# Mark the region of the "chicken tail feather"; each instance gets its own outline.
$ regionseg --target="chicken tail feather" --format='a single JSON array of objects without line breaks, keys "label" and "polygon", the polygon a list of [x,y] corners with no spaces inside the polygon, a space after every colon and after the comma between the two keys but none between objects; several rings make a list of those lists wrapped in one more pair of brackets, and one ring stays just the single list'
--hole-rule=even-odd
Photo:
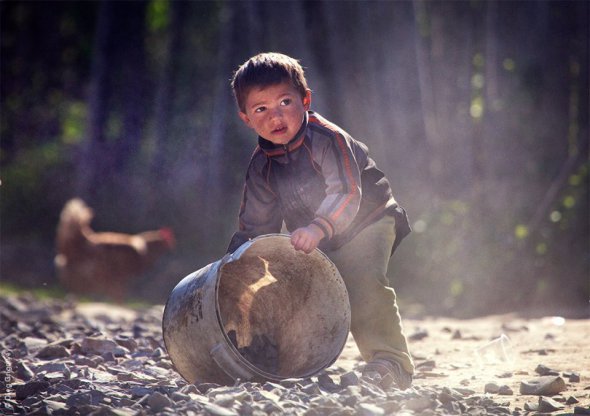
[{"label": "chicken tail feather", "polygon": [[57,232],[57,244],[58,252],[62,253],[68,251],[68,246],[73,243],[83,238],[83,230],[88,227],[94,215],[93,210],[85,204],[83,200],[79,198],[73,198],[66,203],[60,215],[60,219]]}]

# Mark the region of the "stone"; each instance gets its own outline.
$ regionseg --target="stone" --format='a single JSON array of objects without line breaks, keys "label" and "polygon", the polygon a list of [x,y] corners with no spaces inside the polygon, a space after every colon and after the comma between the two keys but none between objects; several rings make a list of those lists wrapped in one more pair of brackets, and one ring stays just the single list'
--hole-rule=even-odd
[{"label": "stone", "polygon": [[356,406],[355,411],[356,409],[356,414],[364,416],[378,416],[385,415],[385,410],[382,408],[376,405],[369,403],[360,403]]},{"label": "stone", "polygon": [[543,376],[530,380],[521,382],[520,387],[520,394],[527,395],[535,395],[552,396],[566,390],[565,380],[558,376]]},{"label": "stone", "polygon": [[320,388],[318,384],[314,382],[313,382],[301,387],[301,391],[306,394],[310,395],[314,395],[321,394],[321,392]]},{"label": "stone", "polygon": [[421,370],[424,371],[429,371],[433,370],[436,366],[436,364],[435,360],[426,360],[422,362],[421,362],[416,365],[416,368]]},{"label": "stone", "polygon": [[205,410],[210,414],[216,416],[238,416],[237,412],[212,403],[209,403],[204,405]]},{"label": "stone", "polygon": [[92,395],[88,392],[79,392],[81,393],[76,393],[68,397],[66,401],[66,405],[69,407],[80,407],[86,405],[91,405],[92,403]]},{"label": "stone", "polygon": [[50,411],[50,413],[62,411],[67,407],[66,403],[47,399],[43,401],[44,403]]},{"label": "stone", "polygon": [[363,378],[360,383],[361,393],[364,396],[375,398],[384,398],[387,397],[385,393],[378,384],[381,380],[380,376],[378,380],[367,381]]},{"label": "stone", "polygon": [[22,341],[28,352],[33,354],[37,352],[47,345],[47,341],[46,339],[31,337],[25,337]]},{"label": "stone", "polygon": [[574,415],[590,415],[590,407],[585,407],[575,406],[574,409]]},{"label": "stone", "polygon": [[455,387],[454,390],[464,396],[470,396],[475,394],[476,393],[474,390],[465,388],[457,387]]},{"label": "stone", "polygon": [[34,373],[33,372],[26,363],[22,361],[18,361],[16,367],[16,372],[15,374],[17,378],[24,381],[28,381],[30,380],[34,377]]},{"label": "stone", "polygon": [[342,388],[345,388],[349,386],[354,386],[359,384],[359,378],[357,374],[353,371],[350,371],[340,376],[340,384]]},{"label": "stone", "polygon": [[544,365],[540,364],[535,368],[535,372],[542,376],[550,376],[548,375],[555,376],[559,376],[559,372],[551,369]]},{"label": "stone", "polygon": [[106,353],[113,353],[118,346],[116,342],[108,339],[95,337],[87,337],[82,340],[81,347],[82,352],[87,355],[99,355],[101,356]]},{"label": "stone", "polygon": [[42,379],[45,380],[49,381],[51,384],[55,384],[66,379],[64,378],[66,378],[63,373],[59,372],[49,372],[51,373],[46,373],[42,375]]},{"label": "stone", "polygon": [[498,394],[501,395],[513,395],[514,393],[512,389],[510,387],[506,385],[503,385],[499,387]]},{"label": "stone", "polygon": [[411,410],[416,413],[423,413],[426,409],[430,409],[436,406],[436,401],[428,397],[419,397],[417,398],[412,398],[406,401],[404,408]]},{"label": "stone", "polygon": [[344,406],[354,408],[360,400],[359,401],[359,396],[354,394],[348,395],[341,394],[339,398],[339,402]]},{"label": "stone", "polygon": [[220,406],[228,408],[231,408],[235,401],[235,399],[234,395],[230,394],[220,394],[216,396],[215,395],[214,403]]},{"label": "stone", "polygon": [[37,358],[46,360],[50,360],[60,358],[69,357],[70,353],[64,346],[58,345],[47,345],[39,350],[36,355]]},{"label": "stone", "polygon": [[461,400],[462,396],[457,392],[447,387],[443,387],[441,391],[438,393],[437,398],[440,402],[444,404]]},{"label": "stone", "polygon": [[178,392],[172,392],[171,396],[169,397],[176,403],[185,401],[186,402],[190,401],[190,396],[187,394],[182,393],[177,391]]},{"label": "stone", "polygon": [[74,361],[75,365],[80,366],[87,366],[92,368],[96,368],[99,364],[103,363],[104,361],[101,357],[97,356],[89,357],[81,356],[77,356]]},{"label": "stone", "polygon": [[48,363],[36,368],[37,374],[44,373],[61,373],[65,378],[69,378],[71,373],[70,369],[68,365],[64,363]]},{"label": "stone", "polygon": [[270,401],[263,404],[262,409],[264,413],[272,415],[277,414],[277,415],[282,414],[284,414],[284,410],[280,403]]},{"label": "stone", "polygon": [[577,372],[570,372],[568,373],[564,373],[563,376],[568,378],[568,381],[572,383],[577,383],[581,381],[580,376],[581,375]]},{"label": "stone", "polygon": [[329,392],[334,392],[339,390],[340,388],[334,381],[328,373],[322,372],[318,377],[318,383],[320,388],[325,390]]},{"label": "stone", "polygon": [[136,348],[137,349],[138,345],[136,340],[130,337],[123,335],[117,335],[114,339],[115,342],[121,346],[126,348],[131,352],[135,352]]},{"label": "stone", "polygon": [[296,386],[301,383],[305,379],[297,378],[286,378],[288,379],[283,379],[278,382],[281,386],[288,388],[292,388]]},{"label": "stone", "polygon": [[566,401],[565,403],[568,405],[570,405],[574,404],[579,403],[579,401],[576,397],[572,396],[569,396]]},{"label": "stone", "polygon": [[169,398],[160,392],[156,391],[149,395],[148,400],[147,398],[147,403],[151,410],[155,412],[159,412],[166,407],[173,407],[173,401]]},{"label": "stone", "polygon": [[112,353],[114,357],[124,357],[128,354],[130,354],[130,350],[122,346],[118,346],[113,349]]},{"label": "stone", "polygon": [[416,329],[416,331],[410,335],[409,335],[408,339],[414,341],[422,340],[423,339],[429,336],[428,331],[425,329]]},{"label": "stone", "polygon": [[552,412],[563,409],[564,407],[563,405],[552,399],[547,397],[540,397],[539,400],[538,407],[538,411],[541,412]]},{"label": "stone", "polygon": [[15,392],[17,400],[22,400],[29,397],[34,395],[49,388],[50,383],[46,381],[39,381],[33,380],[21,385],[15,385]]},{"label": "stone", "polygon": [[144,397],[144,396],[152,394],[154,391],[154,389],[148,387],[140,386],[133,386],[135,387],[131,387],[130,392],[132,397],[135,398]]},{"label": "stone", "polygon": [[486,383],[484,387],[484,391],[485,393],[496,394],[499,392],[500,387],[495,383],[491,382],[492,383]]},{"label": "stone", "polygon": [[384,411],[386,415],[391,415],[396,413],[401,409],[401,405],[398,401],[392,400],[387,400],[389,401],[380,402],[379,405]]}]

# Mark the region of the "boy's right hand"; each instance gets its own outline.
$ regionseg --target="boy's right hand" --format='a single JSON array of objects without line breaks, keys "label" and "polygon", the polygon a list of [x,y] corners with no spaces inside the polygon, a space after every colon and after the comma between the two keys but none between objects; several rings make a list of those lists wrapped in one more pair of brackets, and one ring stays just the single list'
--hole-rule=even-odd
[{"label": "boy's right hand", "polygon": [[296,229],[291,235],[291,243],[296,250],[301,250],[308,254],[312,252],[318,245],[321,240],[324,236],[323,231],[319,227],[314,224],[310,224],[310,225]]}]

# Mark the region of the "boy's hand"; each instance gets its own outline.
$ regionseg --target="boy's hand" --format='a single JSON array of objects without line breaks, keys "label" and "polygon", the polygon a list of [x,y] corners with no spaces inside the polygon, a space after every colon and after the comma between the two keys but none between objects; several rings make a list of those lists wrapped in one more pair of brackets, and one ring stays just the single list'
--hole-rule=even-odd
[{"label": "boy's hand", "polygon": [[324,236],[323,232],[320,228],[313,224],[296,229],[291,235],[291,243],[296,250],[301,250],[308,254],[312,252],[318,245],[321,240]]}]

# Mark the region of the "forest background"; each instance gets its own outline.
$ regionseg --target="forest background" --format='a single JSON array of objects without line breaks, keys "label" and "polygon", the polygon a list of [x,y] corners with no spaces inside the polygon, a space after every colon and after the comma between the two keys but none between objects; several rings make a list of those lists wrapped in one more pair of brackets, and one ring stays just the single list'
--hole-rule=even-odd
[{"label": "forest background", "polygon": [[313,108],[368,145],[377,164],[388,175],[398,201],[408,210],[414,231],[394,255],[389,276],[400,297],[403,311],[464,316],[514,310],[588,316],[590,294],[588,78],[590,1],[185,1],[152,0],[148,1],[0,1],[1,27],[1,200],[1,281],[25,288],[59,288],[53,265],[55,230],[61,208],[70,197],[82,197],[95,211],[94,229],[134,233],[167,225],[175,230],[178,248],[135,284],[133,298],[162,303],[180,278],[222,257],[236,225],[245,171],[256,139],[238,120],[228,81],[238,65],[257,52],[280,51],[300,59],[313,92]]}]

